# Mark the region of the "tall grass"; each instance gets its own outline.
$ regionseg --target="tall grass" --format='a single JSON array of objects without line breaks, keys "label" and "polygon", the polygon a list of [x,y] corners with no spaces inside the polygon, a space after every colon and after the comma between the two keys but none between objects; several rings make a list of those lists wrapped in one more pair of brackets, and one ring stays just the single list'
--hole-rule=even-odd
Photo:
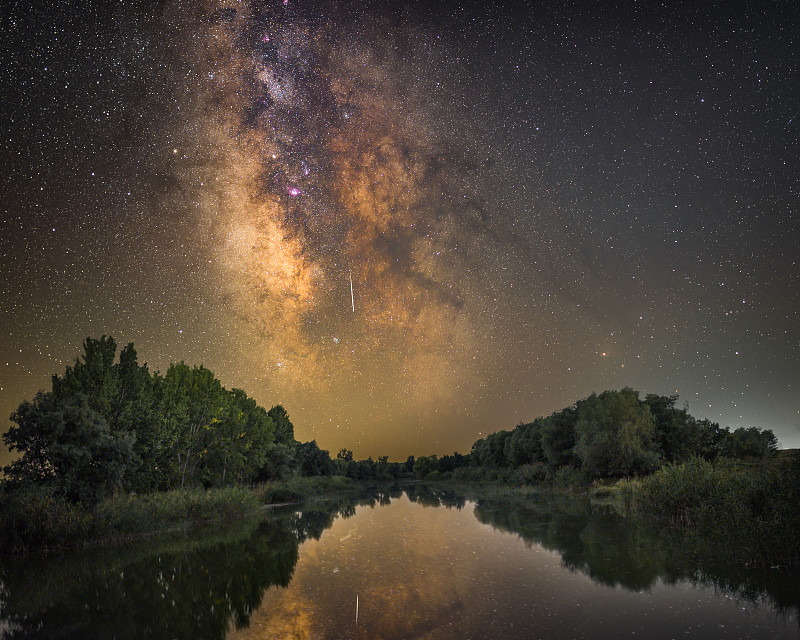
[{"label": "tall grass", "polygon": [[774,566],[800,564],[800,541],[796,533],[800,530],[800,456],[788,463],[755,469],[741,467],[726,461],[715,464],[699,459],[676,465],[667,465],[654,474],[639,481],[633,492],[634,504],[639,511],[664,519],[704,541],[716,554],[752,565]]},{"label": "tall grass", "polygon": [[356,485],[352,479],[342,476],[295,476],[283,480],[269,481],[258,485],[254,490],[258,500],[267,504],[292,503],[301,502],[324,493],[329,494],[352,491],[356,489]]},{"label": "tall grass", "polygon": [[160,532],[214,521],[240,518],[263,507],[264,503],[302,502],[314,497],[335,495],[355,491],[357,487],[350,478],[334,477],[295,477],[282,481],[265,483],[254,488],[235,486],[206,490],[193,488],[139,495],[121,494],[103,501],[93,508],[72,503],[54,494],[48,487],[33,487],[4,493],[0,484],[0,551],[22,551],[30,549],[75,546]]},{"label": "tall grass", "polygon": [[229,487],[205,491],[201,489],[187,489],[139,496],[119,495],[103,501],[92,509],[71,503],[44,487],[36,487],[11,493],[3,498],[0,513],[0,551],[22,551],[35,548],[52,548],[81,545],[104,540],[140,535],[217,520],[238,518],[261,507],[257,497],[251,490],[241,487]]}]

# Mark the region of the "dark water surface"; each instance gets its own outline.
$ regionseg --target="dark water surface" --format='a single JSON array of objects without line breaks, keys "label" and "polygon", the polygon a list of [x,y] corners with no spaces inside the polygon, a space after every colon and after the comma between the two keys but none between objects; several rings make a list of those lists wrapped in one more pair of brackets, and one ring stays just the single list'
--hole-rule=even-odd
[{"label": "dark water surface", "polygon": [[0,559],[0,634],[5,638],[368,638],[372,639],[595,638],[799,638],[800,579],[779,571],[720,568],[676,537],[570,500],[470,500],[452,493],[417,488],[405,494],[397,490],[362,499],[359,504],[341,502],[312,510],[278,512],[266,518],[128,545],[64,553]]}]

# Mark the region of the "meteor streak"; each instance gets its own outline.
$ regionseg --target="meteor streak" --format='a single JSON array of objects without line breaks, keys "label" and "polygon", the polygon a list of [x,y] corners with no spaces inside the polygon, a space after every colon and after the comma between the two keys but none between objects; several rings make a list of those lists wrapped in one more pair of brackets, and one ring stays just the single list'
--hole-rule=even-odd
[{"label": "meteor streak", "polygon": [[350,269],[350,279],[351,299],[353,313],[355,311],[354,304],[353,284],[352,281],[352,272]]}]

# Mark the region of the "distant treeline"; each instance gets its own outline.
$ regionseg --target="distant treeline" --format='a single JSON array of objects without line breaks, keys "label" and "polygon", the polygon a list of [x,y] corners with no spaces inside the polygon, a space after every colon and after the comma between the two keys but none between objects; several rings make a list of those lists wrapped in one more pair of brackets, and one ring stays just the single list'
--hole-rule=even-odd
[{"label": "distant treeline", "polygon": [[460,455],[418,458],[414,470],[422,478],[435,471],[441,474],[458,469],[456,476],[466,479],[485,477],[509,478],[528,483],[539,483],[559,475],[567,479],[618,478],[651,473],[666,463],[676,463],[695,458],[713,460],[719,457],[740,458],[764,458],[779,446],[773,431],[754,427],[731,430],[709,420],[693,418],[685,408],[677,408],[678,397],[649,394],[642,400],[633,388],[592,395],[562,410],[509,430],[500,430],[474,442],[469,456]]},{"label": "distant treeline", "polygon": [[451,475],[463,479],[497,479],[528,483],[551,482],[559,477],[567,483],[577,478],[624,477],[650,473],[664,464],[696,458],[763,457],[778,447],[773,432],[756,428],[730,430],[708,420],[698,420],[677,405],[677,396],[647,395],[643,401],[632,388],[595,394],[551,415],[488,435],[474,443],[469,454],[411,457],[404,462],[389,462],[387,456],[356,461],[350,449],[341,449],[334,459],[314,441],[297,443],[288,414],[280,404],[267,411],[240,389],[227,390],[208,368],[172,363],[164,374],[150,372],[146,364],[139,365],[133,343],[124,347],[116,360],[117,345],[112,337],[86,338],[83,355],[60,376],[52,376],[52,390],[39,392],[32,401],[23,401],[10,418],[14,424],[2,437],[7,446],[21,456],[4,469],[6,480],[0,487],[7,494],[31,488],[44,489],[71,502],[93,505],[119,492],[148,493],[192,486],[206,488],[248,484],[298,475],[311,476],[341,475],[358,480]]}]

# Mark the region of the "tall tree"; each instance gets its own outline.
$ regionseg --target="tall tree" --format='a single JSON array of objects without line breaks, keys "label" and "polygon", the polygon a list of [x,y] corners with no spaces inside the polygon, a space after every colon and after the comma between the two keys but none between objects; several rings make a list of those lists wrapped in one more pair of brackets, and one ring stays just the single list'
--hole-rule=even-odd
[{"label": "tall tree", "polygon": [[21,457],[3,470],[13,486],[20,488],[32,485],[46,485],[70,500],[93,504],[110,495],[121,486],[122,478],[131,460],[133,452],[133,437],[125,433],[112,433],[103,415],[90,407],[87,396],[80,393],[58,400],[52,392],[39,392],[32,403],[24,401],[10,418],[17,426],[12,426],[2,438],[10,450],[20,451]]},{"label": "tall tree", "polygon": [[581,460],[583,469],[593,475],[604,477],[616,477],[651,471],[657,467],[659,459],[654,444],[654,421],[648,407],[639,402],[638,392],[630,388],[624,388],[620,391],[606,391],[599,395],[594,394],[578,403],[578,420],[575,428],[576,434],[575,452]]},{"label": "tall tree", "polygon": [[268,414],[274,423],[275,427],[275,443],[293,446],[295,442],[294,429],[287,412],[282,405],[276,405],[269,410]]},{"label": "tall tree", "polygon": [[208,453],[207,447],[214,439],[213,431],[222,418],[226,405],[223,387],[210,370],[202,366],[190,368],[186,363],[171,364],[164,378],[165,398],[163,425],[171,434],[171,443],[180,487],[185,486],[187,478],[191,478],[202,457]]},{"label": "tall tree", "polygon": [[577,406],[571,406],[552,414],[541,422],[541,432],[543,456],[550,467],[555,468],[570,465],[576,465],[577,461],[574,450],[576,440]]}]

